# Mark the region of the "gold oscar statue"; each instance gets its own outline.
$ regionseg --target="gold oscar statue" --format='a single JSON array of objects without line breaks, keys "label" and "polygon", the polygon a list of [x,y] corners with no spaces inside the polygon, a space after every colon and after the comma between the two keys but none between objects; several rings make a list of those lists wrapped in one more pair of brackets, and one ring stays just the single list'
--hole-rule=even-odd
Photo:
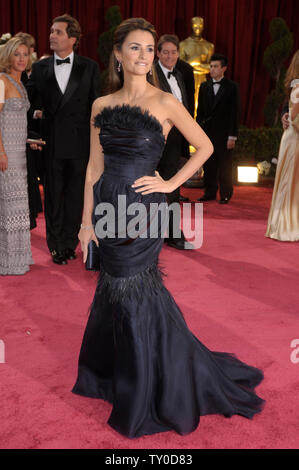
[{"label": "gold oscar statue", "polygon": [[191,36],[180,42],[180,58],[191,65],[193,67],[195,84],[194,107],[194,117],[196,119],[198,99],[198,92],[202,82],[206,81],[206,77],[210,70],[210,59],[214,52],[214,45],[203,38],[202,37],[202,32],[204,28],[204,19],[200,17],[193,17],[191,20],[192,32]]}]

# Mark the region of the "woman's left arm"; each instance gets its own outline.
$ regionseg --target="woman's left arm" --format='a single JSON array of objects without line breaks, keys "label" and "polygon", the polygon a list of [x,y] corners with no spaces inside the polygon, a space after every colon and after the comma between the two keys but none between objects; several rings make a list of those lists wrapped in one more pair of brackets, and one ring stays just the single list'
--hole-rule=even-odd
[{"label": "woman's left arm", "polygon": [[197,123],[191,116],[183,105],[171,94],[165,93],[161,104],[167,111],[167,119],[172,122],[175,127],[183,134],[186,139],[196,150],[184,166],[170,179],[166,181],[162,179],[157,171],[155,177],[146,176],[142,177],[135,181],[132,187],[139,187],[135,191],[144,194],[149,194],[153,192],[161,192],[168,193],[172,192],[187,180],[200,168],[213,152],[213,145],[208,137]]}]

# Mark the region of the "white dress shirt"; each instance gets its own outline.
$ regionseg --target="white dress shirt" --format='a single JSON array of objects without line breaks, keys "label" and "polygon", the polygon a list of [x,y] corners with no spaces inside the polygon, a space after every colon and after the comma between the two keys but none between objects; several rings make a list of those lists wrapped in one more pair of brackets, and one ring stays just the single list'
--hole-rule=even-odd
[{"label": "white dress shirt", "polygon": [[68,57],[70,58],[70,63],[65,63],[58,65],[56,63],[56,59],[62,59],[55,52],[54,55],[54,70],[56,78],[57,81],[62,93],[64,94],[69,80],[73,64],[74,56],[74,52],[73,52],[68,56],[64,58],[64,59]]},{"label": "white dress shirt", "polygon": [[[220,86],[220,84],[216,83],[218,84],[214,85],[213,86],[214,95],[216,95],[218,93]],[[224,77],[223,75],[222,77],[217,80],[213,79],[215,78],[212,79],[213,83],[221,81]]]},{"label": "white dress shirt", "polygon": [[168,73],[172,71],[173,71],[173,69],[171,70],[168,69],[161,64],[160,60],[159,59],[159,64],[166,78],[171,89],[173,95],[182,103],[182,96],[181,91],[179,87],[178,83],[174,75],[171,75],[169,79],[168,77]]}]

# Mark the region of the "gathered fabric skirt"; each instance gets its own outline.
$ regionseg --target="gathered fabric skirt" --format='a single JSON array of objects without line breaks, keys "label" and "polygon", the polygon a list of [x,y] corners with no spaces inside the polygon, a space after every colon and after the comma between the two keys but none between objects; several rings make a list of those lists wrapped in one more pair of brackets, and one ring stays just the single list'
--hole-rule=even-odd
[{"label": "gathered fabric skirt", "polygon": [[[80,352],[77,379],[72,391],[83,396],[107,400],[113,405],[108,424],[123,435],[132,438],[172,430],[183,435],[195,430],[202,415],[217,413],[229,416],[236,414],[251,418],[263,408],[264,400],[256,395],[254,389],[262,381],[263,373],[256,368],[243,363],[232,354],[209,351],[189,330],[182,313],[169,292],[164,286],[162,273],[158,263],[159,254],[163,246],[163,222],[160,218],[153,237],[124,238],[120,231],[116,231],[116,236],[99,238],[100,274]],[[165,203],[165,194],[157,193],[141,196],[131,188],[132,181],[104,173],[94,187],[95,208],[102,201],[109,201],[114,208],[117,219],[119,195],[126,196],[126,206],[141,201],[146,209],[144,226],[149,233],[153,219],[150,209],[150,203]],[[124,224],[127,228],[133,216],[128,214]],[[100,211],[96,210],[95,224],[101,218]],[[122,209],[120,215],[127,213]]]},{"label": "gathered fabric skirt", "polygon": [[181,312],[170,293],[163,284],[161,273],[156,264],[153,265],[137,275],[126,278],[115,278],[101,269],[100,276],[90,313],[82,344],[79,358],[78,377],[72,392],[81,395],[105,400],[114,405],[107,424],[123,435],[132,438],[165,431],[173,430],[182,435],[195,431],[201,416],[209,414],[221,414],[227,417],[237,414],[250,419],[264,407],[264,400],[257,396],[254,390],[263,378],[263,372],[240,361],[232,354],[210,351],[189,330]]}]

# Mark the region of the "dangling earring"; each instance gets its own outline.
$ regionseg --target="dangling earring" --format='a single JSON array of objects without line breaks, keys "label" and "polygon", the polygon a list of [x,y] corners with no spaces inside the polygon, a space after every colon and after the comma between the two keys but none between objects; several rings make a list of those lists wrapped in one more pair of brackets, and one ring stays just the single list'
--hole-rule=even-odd
[{"label": "dangling earring", "polygon": [[152,76],[153,74],[152,69],[151,67],[149,74]]},{"label": "dangling earring", "polygon": [[122,63],[118,62],[117,71],[120,72],[121,72],[121,64]]}]

